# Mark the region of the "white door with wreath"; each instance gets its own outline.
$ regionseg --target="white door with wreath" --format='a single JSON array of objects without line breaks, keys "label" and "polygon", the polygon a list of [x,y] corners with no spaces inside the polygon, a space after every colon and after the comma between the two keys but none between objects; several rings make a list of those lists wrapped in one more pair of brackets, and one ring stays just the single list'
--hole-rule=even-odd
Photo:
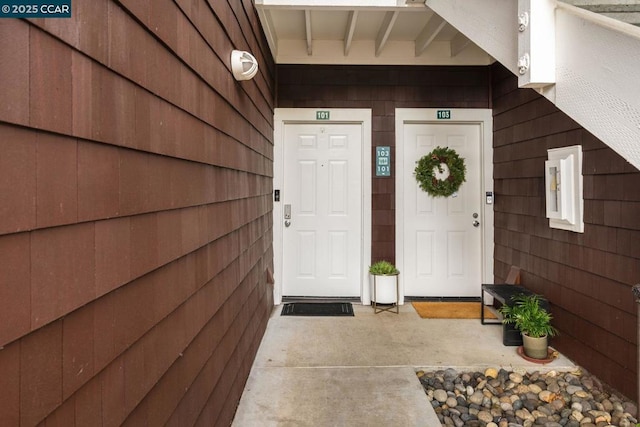
[{"label": "white door with wreath", "polygon": [[482,125],[478,123],[403,123],[402,158],[398,157],[402,193],[399,197],[397,228],[401,236],[398,251],[401,255],[403,288],[405,296],[462,297],[479,297],[482,278],[483,194],[481,166],[482,150]]}]

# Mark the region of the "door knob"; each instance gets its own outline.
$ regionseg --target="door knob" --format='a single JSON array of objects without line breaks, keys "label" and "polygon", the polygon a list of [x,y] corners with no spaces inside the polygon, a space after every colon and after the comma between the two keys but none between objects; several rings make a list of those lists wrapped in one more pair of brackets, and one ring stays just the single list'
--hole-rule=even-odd
[{"label": "door knob", "polygon": [[291,221],[287,220],[284,222],[285,227],[290,227],[291,223]]},{"label": "door knob", "polygon": [[480,223],[479,221],[475,220],[473,222],[473,226],[475,227],[479,227]]}]

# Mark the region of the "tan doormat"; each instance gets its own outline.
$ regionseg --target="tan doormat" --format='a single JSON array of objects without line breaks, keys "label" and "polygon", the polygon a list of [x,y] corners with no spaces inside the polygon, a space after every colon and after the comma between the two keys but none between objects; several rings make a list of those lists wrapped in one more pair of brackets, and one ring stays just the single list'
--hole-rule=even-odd
[{"label": "tan doormat", "polygon": [[[418,314],[423,318],[467,319],[480,319],[480,302],[454,302],[424,301],[420,302],[416,301],[411,303]],[[498,319],[485,305],[484,310],[485,319]]]}]

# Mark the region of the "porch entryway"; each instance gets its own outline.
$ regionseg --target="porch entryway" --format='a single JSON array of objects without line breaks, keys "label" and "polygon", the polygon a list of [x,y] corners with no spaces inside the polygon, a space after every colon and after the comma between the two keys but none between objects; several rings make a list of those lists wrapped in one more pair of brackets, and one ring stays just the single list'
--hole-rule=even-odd
[{"label": "porch entryway", "polygon": [[275,307],[251,371],[233,423],[233,427],[274,426],[362,426],[385,425],[412,426],[440,426],[439,422],[416,375],[416,370],[432,371],[451,367],[459,371],[484,371],[488,367],[503,367],[510,369],[573,371],[577,367],[563,355],[546,365],[528,362],[518,355],[515,348],[502,346],[502,328],[498,325],[481,325],[480,319],[424,319],[419,317],[410,303],[400,306],[400,314],[375,314],[370,306],[354,305],[355,317],[310,317],[280,316],[281,306]]}]

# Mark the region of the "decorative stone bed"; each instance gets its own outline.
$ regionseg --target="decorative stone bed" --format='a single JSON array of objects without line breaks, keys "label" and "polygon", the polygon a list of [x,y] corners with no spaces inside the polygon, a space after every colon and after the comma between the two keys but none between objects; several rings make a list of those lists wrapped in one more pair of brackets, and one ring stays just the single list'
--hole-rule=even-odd
[{"label": "decorative stone bed", "polygon": [[534,426],[557,427],[602,427],[607,426],[636,427],[638,410],[635,404],[618,396],[613,392],[607,390],[597,378],[582,370],[569,373],[559,373],[555,371],[528,373],[524,370],[508,371],[504,369],[489,368],[482,372],[459,372],[449,369],[432,372],[417,371],[417,374],[430,402],[443,426],[468,427],[480,426],[495,427],[527,427]]}]

